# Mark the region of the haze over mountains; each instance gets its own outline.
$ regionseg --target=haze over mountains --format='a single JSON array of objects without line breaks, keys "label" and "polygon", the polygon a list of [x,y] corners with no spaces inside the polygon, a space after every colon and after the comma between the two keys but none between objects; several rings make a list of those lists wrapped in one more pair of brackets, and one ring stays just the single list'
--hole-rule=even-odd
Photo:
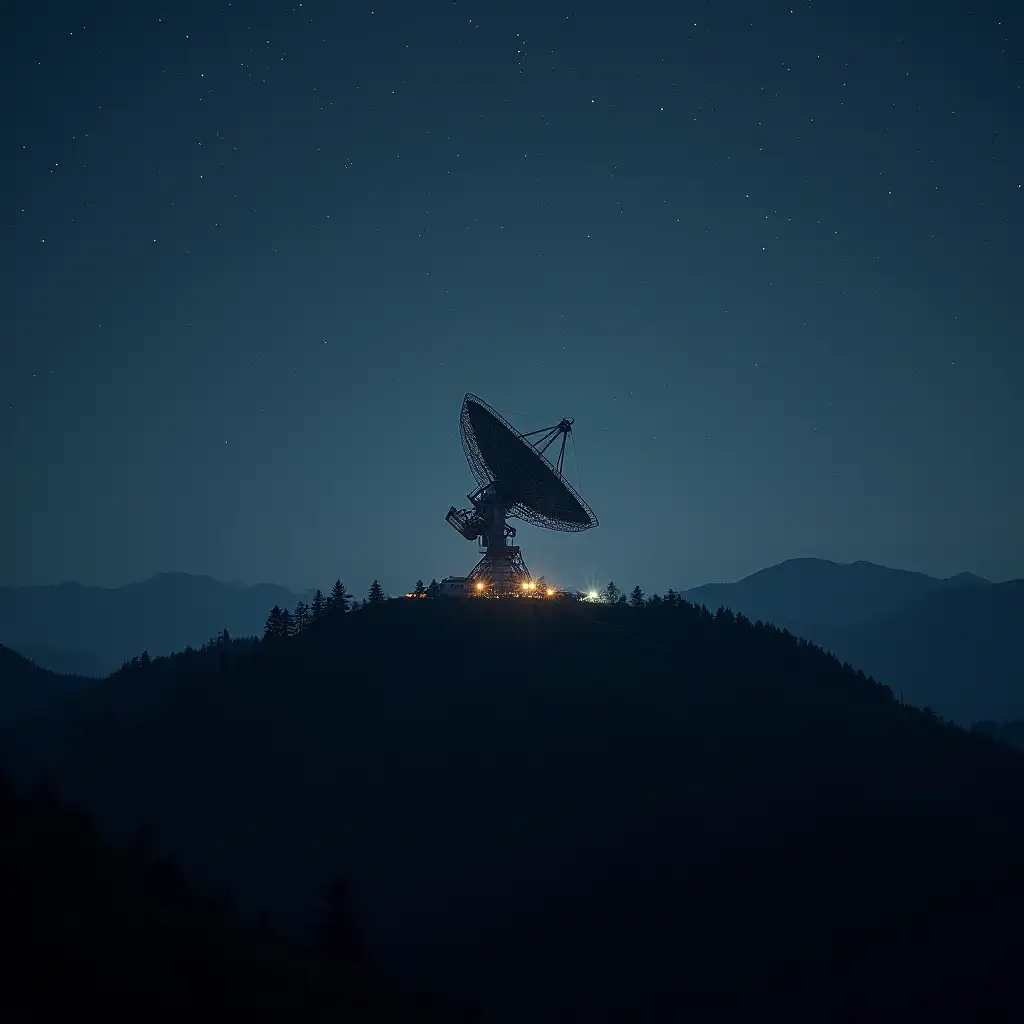
[{"label": "haze over mountains", "polygon": [[706,585],[683,593],[685,599],[714,608],[725,606],[756,620],[769,621],[818,644],[890,686],[909,703],[932,707],[937,713],[967,726],[983,718],[1001,721],[1024,717],[1024,654],[1019,637],[1024,614],[1024,580],[993,583],[967,572],[943,579],[860,561],[847,565],[816,559],[794,559],[760,571],[735,583]]},{"label": "haze over mountains", "polygon": [[117,588],[101,588],[69,583],[54,586],[0,587],[0,641],[49,669],[86,675],[105,675],[145,649],[153,656],[170,654],[191,645],[197,647],[226,628],[233,636],[261,635],[268,611],[276,604],[291,609],[302,596],[272,583],[249,587],[184,573],[166,573]]},{"label": "haze over mountains", "polygon": [[819,627],[855,628],[886,616],[935,591],[974,585],[989,585],[990,581],[969,573],[962,573],[947,579],[939,579],[922,573],[890,568],[866,561],[844,564],[817,558],[795,558],[761,570],[732,583],[708,584],[682,592],[685,599],[711,608],[728,607],[754,620],[771,622],[800,636]]},{"label": "haze over mountains", "polygon": [[[945,579],[864,562],[841,564],[821,559],[801,558],[780,563],[733,583],[709,584],[683,592],[685,599],[713,610],[725,606],[752,619],[770,622],[821,645],[888,684],[908,702],[927,706],[965,725],[984,719],[1003,721],[1024,717],[1024,692],[1017,624],[1024,620],[1024,588],[1019,581],[995,584],[967,572]],[[268,611],[274,604],[291,608],[303,596],[270,584],[251,587],[183,574],[162,574],[125,587],[108,589],[69,584],[54,587],[0,588],[0,641],[45,668],[65,674],[103,676],[145,649],[154,656],[199,646],[226,627],[233,636],[261,635]]]},{"label": "haze over mountains", "polygon": [[723,1012],[772,1004],[818,1012],[818,1019],[862,1019],[882,1005],[911,1019],[1002,1005],[1024,951],[1012,926],[1024,912],[1018,865],[1024,855],[1024,757],[900,704],[888,690],[778,630],[682,604],[638,608],[531,602],[399,601],[328,618],[300,635],[129,668],[0,737],[0,750],[26,781],[42,773],[122,836],[144,820],[205,886],[232,886],[249,912],[263,908],[278,925],[302,932],[326,882],[340,872],[349,882],[371,945],[400,974],[479,1001],[497,1022],[673,1020],[713,1003]]}]

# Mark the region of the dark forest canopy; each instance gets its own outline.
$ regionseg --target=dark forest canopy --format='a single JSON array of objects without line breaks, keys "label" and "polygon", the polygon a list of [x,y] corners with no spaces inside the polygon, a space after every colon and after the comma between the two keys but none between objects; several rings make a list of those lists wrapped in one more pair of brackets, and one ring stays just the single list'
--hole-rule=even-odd
[{"label": "dark forest canopy", "polygon": [[[244,907],[266,909],[271,920],[298,933],[313,932],[319,895],[341,873],[370,947],[398,972],[480,1000],[502,1020],[666,1019],[709,1005],[801,1007],[834,1019],[887,1009],[918,1014],[1003,1005],[1022,945],[1010,923],[1024,915],[1024,757],[897,701],[889,689],[784,632],[726,612],[712,614],[676,599],[638,606],[474,601],[395,601],[320,620],[294,636],[274,636],[224,659],[127,669],[5,740],[10,760],[26,775],[42,771],[124,834],[144,819],[210,886],[232,885]],[[149,674],[164,680],[137,699]]]},{"label": "dark forest canopy", "polygon": [[0,728],[35,714],[64,697],[94,685],[96,680],[80,676],[59,674],[41,667],[19,653],[0,643]]},{"label": "dark forest canopy", "polygon": [[0,933],[4,951],[0,1012],[12,1020],[56,1020],[70,1014],[109,1021],[175,1021],[240,1014],[247,1020],[467,1022],[478,1018],[452,1002],[397,984],[363,955],[357,936],[351,936],[333,888],[324,893],[325,942],[309,943],[283,935],[263,922],[238,915],[230,889],[207,894],[193,886],[173,857],[153,851],[146,828],[140,828],[130,843],[118,848],[102,838],[87,815],[66,804],[45,787],[19,793],[5,775],[0,774]]}]

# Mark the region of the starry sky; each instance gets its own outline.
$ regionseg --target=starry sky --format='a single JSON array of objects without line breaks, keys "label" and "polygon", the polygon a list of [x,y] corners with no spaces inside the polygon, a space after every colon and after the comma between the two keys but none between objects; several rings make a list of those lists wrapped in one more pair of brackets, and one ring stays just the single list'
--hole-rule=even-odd
[{"label": "starry sky", "polygon": [[4,94],[2,275],[0,585],[77,581],[112,586],[171,570],[306,589],[341,578],[360,593],[377,576],[390,592],[473,567],[477,552],[443,521],[473,486],[457,433],[462,395],[474,391],[525,431],[574,417],[576,449],[565,468],[602,523],[587,534],[557,534],[522,525],[518,535],[529,569],[571,587],[609,579],[654,591],[736,578],[792,556],[864,559],[945,576],[967,569],[997,579],[1024,575],[1023,336],[1024,16],[1020,4],[858,0],[592,3],[365,2],[99,3],[24,4],[5,16],[0,65]]}]

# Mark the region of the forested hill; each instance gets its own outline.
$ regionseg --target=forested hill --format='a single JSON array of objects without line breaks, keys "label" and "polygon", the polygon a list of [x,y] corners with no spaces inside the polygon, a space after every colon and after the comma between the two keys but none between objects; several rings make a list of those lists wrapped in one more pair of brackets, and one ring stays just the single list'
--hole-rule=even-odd
[{"label": "forested hill", "polygon": [[0,1014],[8,1021],[36,1021],[84,1018],[120,1024],[208,1019],[262,1021],[467,1024],[480,1018],[453,1002],[400,984],[379,969],[363,947],[334,888],[325,892],[315,941],[298,941],[237,913],[229,890],[206,894],[191,884],[173,857],[153,852],[144,830],[121,849],[100,837],[88,816],[44,789],[21,793],[0,773],[0,937],[4,951]]},{"label": "forested hill", "polygon": [[34,714],[60,699],[95,685],[97,680],[80,676],[59,674],[42,668],[29,659],[0,643],[0,727],[7,726]]},{"label": "forested hill", "polygon": [[[323,887],[338,872],[348,879],[371,946],[397,970],[424,977],[445,991],[478,997],[501,1020],[668,1020],[688,1011],[764,1006],[821,1013],[829,1019],[970,1012],[1014,998],[1024,904],[1019,868],[1024,859],[1024,757],[900,703],[882,686],[779,630],[680,602],[635,608],[581,603],[408,600],[326,617],[295,637],[275,637],[218,664],[136,667],[5,740],[8,755],[22,772],[48,771],[57,784],[126,832],[143,820],[209,885],[233,885],[244,906],[265,908],[273,921],[302,931]],[[131,698],[157,672],[167,673],[144,702]]]}]

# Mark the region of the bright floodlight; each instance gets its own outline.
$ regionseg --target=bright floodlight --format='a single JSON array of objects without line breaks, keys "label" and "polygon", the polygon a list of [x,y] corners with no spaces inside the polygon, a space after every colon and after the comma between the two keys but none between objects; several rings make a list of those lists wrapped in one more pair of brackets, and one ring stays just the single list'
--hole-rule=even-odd
[{"label": "bright floodlight", "polygon": [[591,590],[588,594],[588,598],[593,601],[598,599],[599,595],[596,590]]},{"label": "bright floodlight", "polygon": [[476,588],[478,591],[484,589],[484,583],[482,582],[477,582],[476,584]]},{"label": "bright floodlight", "polygon": [[546,595],[549,597],[553,596],[555,592],[552,588],[548,588],[546,591]]}]

